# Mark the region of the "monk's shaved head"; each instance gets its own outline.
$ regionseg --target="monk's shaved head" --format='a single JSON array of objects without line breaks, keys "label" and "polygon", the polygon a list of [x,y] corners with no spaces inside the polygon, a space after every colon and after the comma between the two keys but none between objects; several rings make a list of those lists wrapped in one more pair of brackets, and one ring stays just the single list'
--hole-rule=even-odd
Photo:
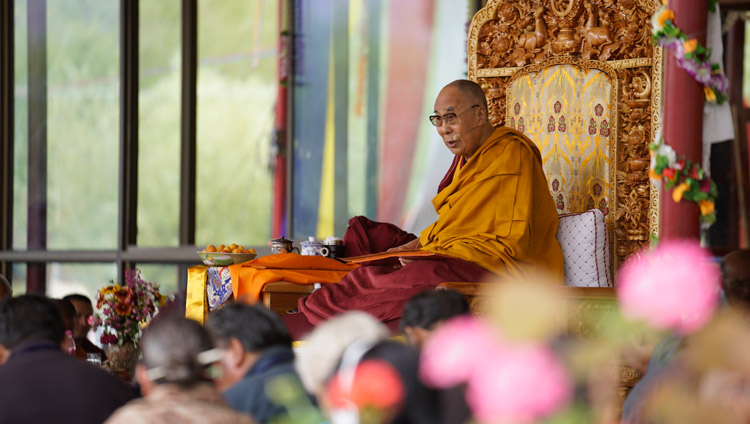
[{"label": "monk's shaved head", "polygon": [[443,90],[451,88],[456,89],[469,99],[471,99],[471,103],[478,103],[487,113],[488,107],[485,94],[480,86],[476,83],[469,80],[462,79],[460,80],[455,80],[444,87]]}]

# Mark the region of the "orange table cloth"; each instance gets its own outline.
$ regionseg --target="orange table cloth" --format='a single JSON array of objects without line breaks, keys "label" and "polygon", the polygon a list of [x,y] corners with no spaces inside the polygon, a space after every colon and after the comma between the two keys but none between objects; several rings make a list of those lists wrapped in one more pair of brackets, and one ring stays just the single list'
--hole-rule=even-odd
[{"label": "orange table cloth", "polygon": [[350,271],[360,266],[355,264],[346,264],[334,259],[321,256],[306,256],[293,253],[283,253],[270,255],[229,267],[235,299],[243,302],[254,303],[260,298],[261,290],[266,283],[278,281],[283,281],[300,284],[308,284],[317,283],[328,284],[337,282]]}]

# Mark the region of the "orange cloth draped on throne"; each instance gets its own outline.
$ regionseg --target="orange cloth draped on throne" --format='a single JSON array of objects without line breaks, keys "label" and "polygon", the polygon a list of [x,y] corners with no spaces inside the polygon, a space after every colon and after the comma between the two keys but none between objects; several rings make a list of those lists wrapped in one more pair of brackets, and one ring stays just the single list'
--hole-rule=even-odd
[{"label": "orange cloth draped on throne", "polygon": [[555,237],[558,221],[553,201],[549,193],[539,151],[523,134],[503,126],[493,132],[466,162],[457,156],[443,183],[447,183],[433,200],[439,219],[420,234],[422,249],[445,255],[443,259],[415,259],[399,269],[383,265],[365,265],[350,272],[337,284],[326,285],[298,302],[299,310],[311,324],[316,324],[338,313],[348,310],[363,310],[384,321],[400,318],[404,303],[417,292],[432,288],[444,281],[480,281],[492,273],[517,273],[522,268],[538,267],[551,273],[563,281],[563,259],[560,246]]}]

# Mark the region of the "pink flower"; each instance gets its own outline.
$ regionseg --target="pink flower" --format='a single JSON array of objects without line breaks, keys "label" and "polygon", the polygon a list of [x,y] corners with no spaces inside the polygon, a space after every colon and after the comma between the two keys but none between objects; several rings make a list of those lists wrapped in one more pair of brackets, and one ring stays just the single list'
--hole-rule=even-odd
[{"label": "pink flower", "polygon": [[620,270],[617,295],[620,306],[625,316],[635,320],[644,320],[656,329],[673,329],[684,334],[692,332],[704,325],[711,317],[718,305],[720,282],[720,270],[711,257],[697,242],[686,240],[667,240],[660,243],[659,247],[640,256],[636,255],[627,260]]},{"label": "pink flower", "polygon": [[482,422],[534,422],[553,413],[568,404],[572,396],[572,383],[560,360],[546,347],[533,345],[512,345],[499,352],[485,351],[481,362],[475,364],[475,370],[468,383],[466,397],[475,418]]},{"label": "pink flower", "polygon": [[474,366],[487,352],[498,350],[496,337],[493,331],[484,321],[471,317],[458,317],[447,322],[437,329],[434,335],[429,339],[422,352],[420,362],[420,376],[425,383],[433,387],[446,388],[455,386],[466,381],[474,372]]}]

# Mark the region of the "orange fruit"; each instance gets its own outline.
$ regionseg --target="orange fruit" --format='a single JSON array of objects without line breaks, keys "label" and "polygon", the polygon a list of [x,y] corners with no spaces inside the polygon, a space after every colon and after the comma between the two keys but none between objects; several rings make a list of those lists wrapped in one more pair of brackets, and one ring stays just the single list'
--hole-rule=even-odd
[{"label": "orange fruit", "polygon": [[208,245],[204,251],[207,252],[216,252],[217,250],[217,248],[216,247],[212,245]]},{"label": "orange fruit", "polygon": [[224,251],[226,247],[225,245],[221,244],[217,247],[217,251]]},{"label": "orange fruit", "polygon": [[232,250],[231,253],[243,253],[242,249],[236,248]]},{"label": "orange fruit", "polygon": [[228,246],[228,248],[231,250],[233,250],[237,248],[238,246],[237,244],[233,243]]}]

